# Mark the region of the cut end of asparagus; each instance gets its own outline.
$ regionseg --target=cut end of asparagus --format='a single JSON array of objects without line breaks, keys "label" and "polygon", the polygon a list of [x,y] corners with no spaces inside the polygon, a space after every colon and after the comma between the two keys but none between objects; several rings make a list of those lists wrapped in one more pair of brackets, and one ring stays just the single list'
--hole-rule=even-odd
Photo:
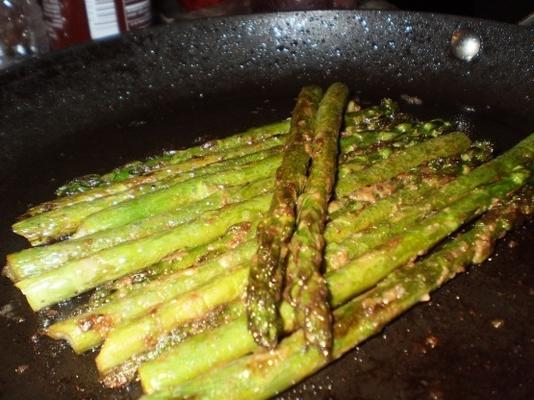
[{"label": "cut end of asparagus", "polygon": [[109,332],[113,328],[113,324],[106,316],[92,315],[82,321],[68,319],[54,323],[45,330],[46,335],[56,340],[65,340],[70,346],[76,354],[81,354],[94,348],[100,344],[102,340]]},{"label": "cut end of asparagus", "polygon": [[16,282],[21,279],[19,278],[16,273],[11,267],[9,264],[9,255],[7,260],[8,264],[2,269],[2,275],[6,277],[15,283]]}]

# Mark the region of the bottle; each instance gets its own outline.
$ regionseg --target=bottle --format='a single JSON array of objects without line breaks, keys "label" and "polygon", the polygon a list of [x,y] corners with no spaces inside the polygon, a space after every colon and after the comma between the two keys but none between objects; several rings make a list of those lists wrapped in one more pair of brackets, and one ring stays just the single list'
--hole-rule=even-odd
[{"label": "bottle", "polygon": [[0,0],[0,68],[4,68],[26,57],[43,53],[49,50],[49,42],[46,33],[46,27],[43,20],[41,9],[36,0]]},{"label": "bottle", "polygon": [[43,0],[43,10],[52,48],[58,49],[92,40],[104,39],[121,33],[150,26],[152,22],[151,0]]}]

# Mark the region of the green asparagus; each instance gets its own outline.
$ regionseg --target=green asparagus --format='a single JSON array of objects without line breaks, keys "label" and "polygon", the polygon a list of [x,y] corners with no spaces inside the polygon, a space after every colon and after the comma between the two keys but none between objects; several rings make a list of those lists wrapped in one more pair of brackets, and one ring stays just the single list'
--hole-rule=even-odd
[{"label": "green asparagus", "polygon": [[157,342],[158,337],[165,335],[186,322],[200,318],[215,308],[237,299],[241,296],[247,286],[248,267],[238,267],[237,269],[215,279],[202,287],[190,291],[167,302],[155,307],[151,313],[113,330],[106,339],[96,359],[97,368],[102,375],[136,355],[147,351],[153,348]]},{"label": "green asparagus", "polygon": [[[376,162],[364,171],[358,171],[355,182],[344,182],[341,180],[336,187],[336,195],[339,197],[354,191],[359,188],[364,187],[374,182],[384,181],[395,176],[404,171],[433,159],[441,157],[447,157],[464,152],[469,147],[471,142],[465,134],[458,132],[454,132],[449,134],[428,140],[414,146],[399,151],[391,155],[388,159]],[[340,179],[353,173],[350,162],[339,167],[339,175]]]},{"label": "green asparagus", "polygon": [[289,129],[289,120],[282,121],[250,129],[242,133],[235,134],[226,138],[209,141],[200,145],[181,150],[166,152],[159,156],[149,158],[143,162],[133,162],[117,168],[106,174],[100,175],[93,174],[74,179],[61,187],[55,192],[59,196],[72,195],[90,190],[96,187],[101,187],[125,180],[134,177],[147,174],[157,169],[161,169],[171,165],[181,163],[196,157],[219,153],[244,145],[262,142],[274,136],[286,133]]},{"label": "green asparagus", "polygon": [[[166,152],[159,156],[152,157],[142,162],[136,161],[114,169],[109,173],[102,175],[93,174],[74,179],[61,187],[56,192],[58,196],[71,195],[87,191],[97,187],[102,187],[131,178],[148,174],[157,169],[162,169],[171,165],[184,162],[196,157],[203,157],[214,153],[218,154],[243,145],[256,143],[265,141],[274,136],[287,133],[290,126],[289,119],[250,129],[242,133],[235,134],[226,138],[210,141],[200,145],[182,150]],[[387,118],[391,118],[398,106],[390,100],[385,100],[380,107],[371,107],[372,111],[361,110],[360,114],[367,114],[366,122],[371,114],[374,119],[380,118],[382,114],[387,114]],[[348,117],[349,125],[354,125],[353,118]]]},{"label": "green asparagus", "polygon": [[[152,184],[153,190],[168,185],[170,181],[177,183],[180,179],[184,180],[209,173],[214,173],[227,168],[229,166],[242,165],[250,160],[259,159],[258,155],[264,154],[268,150],[279,151],[286,140],[285,136],[272,136],[264,141],[233,148],[221,153],[211,154],[200,157],[196,157],[177,164],[170,165],[165,168],[156,170],[147,174],[116,182],[74,195],[63,197],[43,203],[29,209],[26,214],[31,216],[55,209],[116,194],[140,185]],[[179,177],[175,179],[168,180],[169,177]]]},{"label": "green asparagus", "polygon": [[107,282],[97,288],[87,303],[75,310],[75,315],[87,311],[93,311],[98,307],[120,298],[126,297],[138,290],[143,290],[144,286],[164,276],[184,269],[191,268],[212,260],[221,256],[253,238],[256,232],[257,222],[244,221],[229,227],[223,235],[212,241],[197,246],[180,249],[156,263],[142,270],[124,276],[114,281]]},{"label": "green asparagus", "polygon": [[[333,358],[338,358],[369,337],[375,334],[396,317],[419,302],[428,300],[430,293],[464,270],[467,265],[484,261],[490,254],[491,245],[517,223],[521,208],[512,203],[489,213],[469,231],[448,242],[441,250],[412,266],[397,270],[370,291],[335,310]],[[328,362],[317,349],[307,347],[303,331],[299,330],[281,342],[278,348],[268,353],[259,352],[219,367],[208,374],[200,376],[178,386],[165,374],[159,374],[165,366],[154,361],[141,366],[140,375],[144,389],[149,393],[159,390],[164,390],[144,397],[143,400],[172,399],[264,399],[277,394],[315,372]],[[532,213],[532,202],[528,205]]]},{"label": "green asparagus", "polygon": [[295,221],[296,201],[305,184],[309,157],[305,147],[313,137],[315,115],[322,95],[322,90],[314,86],[303,87],[299,95],[292,117],[288,141],[282,162],[276,173],[274,192],[268,214],[264,220],[260,222],[257,231],[258,250],[257,255],[252,264],[248,281],[246,303],[249,328],[258,343],[267,347],[272,347],[276,345],[280,328],[278,312],[278,306],[281,299],[284,271],[283,271],[287,250],[287,245],[293,232]]},{"label": "green asparagus", "polygon": [[128,224],[104,230],[76,239],[66,240],[47,246],[30,248],[17,253],[11,254],[7,257],[7,264],[5,273],[15,282],[53,269],[70,260],[82,258],[101,250],[129,241],[159,233],[190,221],[208,211],[219,209],[226,205],[247,200],[272,190],[274,179],[269,177],[241,186],[223,188],[207,197],[189,205],[185,208],[180,208],[176,211],[159,214],[152,217],[137,220]]},{"label": "green asparagus", "polygon": [[101,382],[108,388],[118,388],[123,387],[134,380],[137,370],[141,364],[154,359],[167,350],[188,338],[194,337],[205,331],[208,331],[214,327],[227,323],[237,318],[244,312],[241,303],[240,305],[238,300],[214,308],[201,318],[188,322],[181,326],[170,334],[157,338],[157,344],[149,351],[138,355],[110,370],[100,377]]},{"label": "green asparagus", "polygon": [[221,275],[241,264],[249,263],[256,250],[256,245],[254,241],[248,241],[218,257],[186,270],[167,275],[160,279],[151,282],[139,289],[126,294],[120,294],[100,307],[72,318],[57,322],[46,329],[46,334],[55,339],[66,339],[76,353],[82,353],[100,344],[102,340],[114,329],[124,323],[145,315],[150,309],[155,316],[155,307],[172,299],[184,293],[207,283],[216,276]]},{"label": "green asparagus", "polygon": [[[151,184],[141,185],[120,193],[54,210],[20,221],[13,225],[13,231],[25,237],[33,244],[42,244],[72,233],[76,230],[76,237],[84,236],[100,230],[122,225],[140,218],[175,209],[206,197],[220,189],[221,185],[233,185],[242,184],[270,176],[278,166],[282,156],[278,154],[273,155],[273,150],[267,150],[260,155],[256,154],[242,157],[248,162],[239,169],[229,167],[216,173],[198,176],[187,180],[183,176],[179,177],[178,182],[174,184],[155,191]],[[253,157],[259,157],[259,161],[252,161]],[[141,195],[136,198],[136,193]]]},{"label": "green asparagus", "polygon": [[[48,246],[31,248],[8,256],[8,264],[4,272],[15,282],[24,278],[30,277],[54,268],[69,260],[85,257],[97,251],[131,240],[147,236],[153,233],[168,229],[178,224],[187,222],[205,211],[218,208],[228,202],[242,201],[272,188],[271,178],[266,178],[241,187],[231,187],[222,190],[175,212],[166,213],[135,221],[129,224],[97,232],[78,239],[67,240]],[[371,188],[375,192],[388,186],[381,183],[373,187],[362,189],[352,197],[364,196],[368,197]]]},{"label": "green asparagus", "polygon": [[[398,235],[380,247],[352,261],[345,266],[326,275],[327,284],[331,295],[331,306],[335,308],[365,290],[371,287],[390,273],[425,252],[444,238],[458,229],[462,224],[487,210],[497,199],[503,199],[523,184],[529,176],[528,172],[521,171],[486,188],[480,188],[417,224],[410,227],[405,235]],[[235,332],[245,332],[246,318],[240,317],[229,326],[225,325],[218,328],[211,333],[202,334],[203,340],[195,339],[196,350],[195,355],[199,360],[188,360],[188,371],[184,370],[176,358],[172,354],[180,354],[181,348],[189,346],[187,340],[169,351],[164,357],[168,360],[169,378],[172,374],[173,383],[180,383],[194,375],[202,373],[217,364],[237,358],[255,350],[256,346],[250,333],[238,337]],[[280,312],[284,322],[284,330],[289,333],[298,328],[295,311],[289,303],[283,302],[280,307]],[[214,341],[225,350],[213,353]],[[220,341],[221,337],[229,337],[227,342]],[[235,333],[231,336],[227,335],[227,329]],[[214,363],[208,365],[206,360],[210,360]],[[245,344],[253,344],[247,348]]]},{"label": "green asparagus", "polygon": [[[114,294],[107,296],[97,296],[94,307],[87,307],[83,315],[62,321],[51,326],[49,330],[54,338],[66,338],[76,351],[83,351],[89,346],[96,346],[107,332],[92,332],[93,327],[81,330],[78,326],[84,326],[83,321],[97,316],[105,320],[107,325],[114,326],[116,321],[122,321],[129,318],[130,310],[135,310],[136,315],[142,315],[141,304],[146,313],[155,303],[149,298],[144,299],[142,293],[150,292],[150,287],[156,287],[159,291],[173,293],[174,285],[182,283],[165,278],[155,281],[148,286],[143,283],[135,285],[131,282],[139,279],[134,275],[125,277],[126,285],[117,284],[113,285]],[[343,213],[342,209],[337,211],[335,219],[330,224],[336,223],[338,219],[347,220],[348,225],[358,221],[349,213]],[[189,266],[197,256],[193,256],[187,251],[185,259],[179,252],[178,267]],[[134,296],[137,308],[130,307],[130,296]],[[253,231],[248,229],[245,236],[238,232],[238,236],[250,237]],[[169,270],[176,270],[172,265],[163,267]],[[162,267],[151,267],[149,271],[156,270]],[[192,273],[188,271],[187,276],[193,278]],[[430,178],[426,176],[424,180],[428,182]],[[325,260],[328,266],[330,264],[329,260]],[[379,218],[375,218],[375,222],[379,222]],[[382,218],[388,218],[384,214]],[[105,301],[104,306],[101,301]]]},{"label": "green asparagus", "polygon": [[[167,170],[180,166],[172,166],[162,171],[156,171],[152,174],[134,178],[129,181],[121,181],[113,185],[106,185],[91,191],[82,193],[77,196],[70,196],[37,206],[35,210],[46,211],[43,215],[30,216],[14,225],[15,232],[27,237],[34,244],[47,243],[74,230],[85,217],[115,204],[138,197],[156,190],[164,189],[191,178],[213,174],[237,165],[242,165],[252,161],[258,161],[276,152],[279,148],[271,148],[203,167],[186,174],[179,174],[151,182],[150,180],[159,173],[167,173]],[[378,143],[382,140],[381,135],[361,135],[359,136],[342,138],[340,145],[342,152],[351,151],[355,145],[362,149]],[[429,131],[435,135],[443,130],[431,123],[431,129],[409,128],[399,128],[397,132],[408,134],[406,140],[411,141],[410,137],[416,137],[420,136],[419,130],[423,130],[427,136]],[[369,154],[362,158],[383,158],[384,151]],[[348,153],[343,158],[349,160],[354,156]],[[110,193],[121,188],[126,189],[121,192]],[[58,204],[66,205],[60,209],[55,209]],[[102,197],[101,195],[109,190],[109,195]],[[248,147],[244,150],[237,150],[246,152],[250,151]],[[357,165],[368,165],[361,162]],[[271,140],[279,140],[274,136]],[[29,211],[27,215],[31,215],[33,211]],[[263,146],[269,147],[269,145],[261,144]]]},{"label": "green asparagus", "polygon": [[259,214],[266,211],[272,195],[265,194],[247,201],[226,206],[224,210],[209,211],[190,223],[181,225],[159,234],[124,243],[114,247],[103,250],[85,258],[68,262],[57,268],[36,276],[21,280],[15,284],[25,295],[32,309],[37,310],[84,292],[104,282],[118,278],[128,273],[140,270],[158,261],[177,250],[209,242],[224,233],[228,227],[240,222],[258,218]]},{"label": "green asparagus", "polygon": [[286,297],[296,308],[300,327],[304,327],[307,342],[319,348],[327,358],[329,354],[332,340],[331,331],[331,317],[326,284],[320,270],[323,258],[324,239],[323,234],[326,221],[328,205],[336,177],[338,142],[338,137],[344,109],[348,94],[348,89],[344,84],[336,83],[329,87],[320,103],[316,117],[314,138],[310,146],[312,163],[304,191],[298,199],[299,205],[296,230],[290,242],[290,253],[286,275]]},{"label": "green asparagus", "polygon": [[[299,191],[311,188],[317,159],[330,157],[331,151],[314,153],[310,118],[299,125],[307,135],[300,143],[300,157],[282,162],[293,144],[289,120],[249,133],[248,143],[237,137],[122,167],[107,175],[77,179],[62,191],[70,196],[36,206],[27,215],[37,214],[13,226],[34,244],[47,243],[74,233],[74,238],[48,246],[10,255],[5,273],[21,288],[33,308],[38,309],[102,284],[87,303],[79,308],[82,313],[49,326],[49,336],[67,339],[78,353],[105,342],[96,363],[108,387],[127,383],[140,365],[141,382],[148,392],[172,388],[179,397],[184,395],[244,398],[274,394],[324,364],[330,348],[328,304],[324,300],[329,291],[335,320],[332,356],[336,357],[417,300],[416,291],[431,290],[448,278],[467,263],[484,261],[494,240],[511,226],[522,212],[533,211],[532,188],[525,189],[526,197],[515,197],[512,203],[499,204],[525,184],[533,184],[534,134],[507,153],[451,181],[452,177],[488,156],[482,143],[479,149],[462,133],[445,134],[452,126],[437,119],[423,124],[398,111],[395,103],[386,100],[379,106],[363,110],[353,102],[344,118],[348,129],[339,140],[340,160],[334,201],[329,206],[329,222],[324,232],[326,277],[322,278],[319,272],[322,224],[318,221],[327,218],[323,200],[312,205],[303,194],[295,204]],[[282,176],[285,165],[286,175],[301,177],[286,195],[293,200],[272,221],[286,223],[285,239],[277,234],[275,246],[263,254],[273,257],[275,271],[262,270],[267,283],[275,283],[256,298],[256,320],[251,320],[250,286],[255,252],[262,253],[262,245],[249,240],[265,212],[277,202],[272,190],[275,170]],[[490,209],[475,227],[413,266],[413,261],[462,225]],[[309,196],[320,200],[329,193],[329,178]],[[287,270],[285,302],[280,296],[287,250],[291,253]],[[257,361],[269,363],[264,376],[249,373]],[[274,347],[281,332],[291,335],[267,354],[258,347]],[[263,236],[269,247],[280,224]],[[309,182],[303,187],[309,160],[312,154]],[[241,373],[251,374],[241,383],[233,378]],[[398,293],[399,279],[409,293]],[[322,95],[310,86],[309,98]],[[294,242],[287,244],[298,219]],[[289,138],[284,155],[279,145]],[[211,375],[198,376],[220,365]],[[308,118],[316,105],[308,103]],[[419,276],[409,274],[424,265]],[[221,379],[223,388],[211,387]],[[234,360],[256,350],[254,355]]]}]

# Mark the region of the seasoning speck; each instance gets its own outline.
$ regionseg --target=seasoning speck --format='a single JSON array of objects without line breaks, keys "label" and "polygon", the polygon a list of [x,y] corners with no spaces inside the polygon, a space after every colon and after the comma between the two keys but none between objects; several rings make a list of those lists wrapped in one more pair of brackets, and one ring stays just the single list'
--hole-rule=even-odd
[{"label": "seasoning speck", "polygon": [[21,374],[25,372],[25,371],[29,369],[29,365],[25,364],[23,365],[19,365],[19,366],[15,368],[15,372],[20,375]]},{"label": "seasoning speck", "polygon": [[491,321],[491,326],[492,324],[493,328],[497,329],[501,328],[504,324],[504,320],[502,319],[495,319]]},{"label": "seasoning speck", "polygon": [[438,346],[439,341],[437,337],[433,335],[431,335],[426,338],[425,343],[429,348],[433,349]]},{"label": "seasoning speck", "polygon": [[406,94],[403,94],[399,97],[407,103],[411,105],[421,105],[423,104],[423,100],[416,96],[410,96]]}]

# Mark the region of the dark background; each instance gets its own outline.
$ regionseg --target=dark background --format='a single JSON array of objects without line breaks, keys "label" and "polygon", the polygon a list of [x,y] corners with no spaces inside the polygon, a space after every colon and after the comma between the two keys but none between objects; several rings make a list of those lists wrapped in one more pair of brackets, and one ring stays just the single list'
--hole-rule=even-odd
[{"label": "dark background", "polygon": [[426,11],[475,17],[505,22],[516,23],[534,11],[534,3],[527,1],[486,1],[482,0],[464,1],[422,1],[400,0],[392,0],[391,2],[403,10],[416,11]]},{"label": "dark background", "polygon": [[[200,4],[207,0],[153,0],[155,23],[164,23],[176,19],[192,19],[201,17],[262,12],[332,9],[397,9],[409,11],[419,11],[440,13],[480,18],[516,24],[534,12],[534,2],[525,0],[497,1],[473,0],[469,1],[453,0],[446,1],[418,0],[414,1],[410,0],[222,0],[212,7],[192,10],[188,8],[193,4]],[[218,2],[213,0],[213,4]]]}]

